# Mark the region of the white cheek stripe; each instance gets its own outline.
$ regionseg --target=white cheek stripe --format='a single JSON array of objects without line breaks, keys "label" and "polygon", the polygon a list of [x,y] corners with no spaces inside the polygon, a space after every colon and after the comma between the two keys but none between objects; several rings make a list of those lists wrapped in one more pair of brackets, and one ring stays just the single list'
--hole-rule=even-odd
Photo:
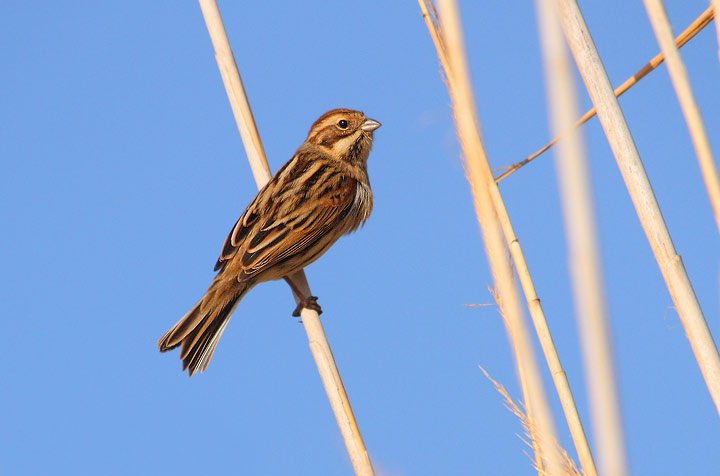
[{"label": "white cheek stripe", "polygon": [[334,152],[338,154],[347,150],[350,145],[355,142],[357,138],[355,133],[344,137],[334,143],[331,147]]}]

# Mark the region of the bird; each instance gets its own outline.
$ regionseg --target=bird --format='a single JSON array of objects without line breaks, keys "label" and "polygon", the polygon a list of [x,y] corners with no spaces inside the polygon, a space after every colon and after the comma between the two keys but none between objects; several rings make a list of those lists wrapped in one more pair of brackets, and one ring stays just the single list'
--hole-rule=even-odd
[{"label": "bird", "polygon": [[187,369],[189,376],[206,370],[222,334],[241,299],[256,285],[265,281],[285,279],[300,302],[292,315],[299,316],[302,307],[322,312],[315,296],[304,296],[289,277],[319,258],[343,235],[353,232],[365,223],[373,209],[373,196],[367,171],[367,162],[373,140],[373,132],[382,124],[353,109],[334,109],[323,114],[312,125],[305,140],[289,161],[284,164],[258,193],[234,225],[226,239],[214,268],[217,273],[206,292],[190,311],[159,339],[157,346],[162,353],[179,347],[183,370]]}]

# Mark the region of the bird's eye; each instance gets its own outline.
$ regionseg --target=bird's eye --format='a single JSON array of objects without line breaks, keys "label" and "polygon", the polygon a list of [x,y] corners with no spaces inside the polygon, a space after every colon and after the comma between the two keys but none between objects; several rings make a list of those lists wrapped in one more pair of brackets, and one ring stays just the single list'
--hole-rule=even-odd
[{"label": "bird's eye", "polygon": [[337,123],[337,127],[343,130],[345,130],[348,128],[348,124],[347,120],[343,119]]}]

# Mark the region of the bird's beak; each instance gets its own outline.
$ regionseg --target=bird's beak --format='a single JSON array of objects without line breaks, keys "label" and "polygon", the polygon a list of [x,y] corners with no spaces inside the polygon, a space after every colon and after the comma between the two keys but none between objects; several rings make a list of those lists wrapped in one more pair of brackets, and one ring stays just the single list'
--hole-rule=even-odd
[{"label": "bird's beak", "polygon": [[361,126],[361,129],[366,132],[371,132],[380,127],[381,123],[371,119],[366,119]]}]

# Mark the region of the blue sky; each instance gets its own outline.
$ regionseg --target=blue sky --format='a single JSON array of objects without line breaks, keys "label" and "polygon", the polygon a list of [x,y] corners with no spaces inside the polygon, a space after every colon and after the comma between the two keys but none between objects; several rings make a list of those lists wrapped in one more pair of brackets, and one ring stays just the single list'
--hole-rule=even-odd
[{"label": "blue sky", "polygon": [[[0,472],[4,474],[197,474],[350,475],[351,468],[313,362],[302,327],[290,314],[295,305],[284,282],[266,283],[254,289],[239,306],[206,373],[189,379],[181,370],[177,353],[159,354],[154,343],[205,291],[226,233],[256,192],[197,2],[6,2],[0,20],[0,137],[1,299],[4,373],[0,396]],[[435,53],[415,2],[324,2],[221,2],[220,7],[272,169],[280,167],[299,146],[313,121],[329,108],[355,107],[381,122],[369,164],[376,210],[362,231],[342,239],[306,272],[325,312],[322,319],[378,475],[534,474],[517,435],[522,429],[476,366],[482,365],[517,398],[519,391],[503,325],[494,306],[469,308],[465,304],[493,302],[486,288],[490,280]],[[597,120],[583,128],[589,149],[628,454],[634,475],[709,474],[720,466],[718,418]],[[493,167],[519,161],[549,139],[533,2],[463,2],[461,7],[483,135]],[[718,289],[720,246],[698,167],[666,70],[662,66],[620,100],[677,248],[684,261],[714,336],[720,336]],[[590,427],[554,166],[549,154],[502,182],[501,189],[530,266],[584,422]],[[618,85],[659,50],[640,1],[580,2],[612,81]],[[713,24],[681,50],[717,157],[720,153],[720,70]],[[707,7],[706,0],[671,0],[667,9],[677,34]],[[557,400],[545,374],[562,446],[575,455]]]}]

